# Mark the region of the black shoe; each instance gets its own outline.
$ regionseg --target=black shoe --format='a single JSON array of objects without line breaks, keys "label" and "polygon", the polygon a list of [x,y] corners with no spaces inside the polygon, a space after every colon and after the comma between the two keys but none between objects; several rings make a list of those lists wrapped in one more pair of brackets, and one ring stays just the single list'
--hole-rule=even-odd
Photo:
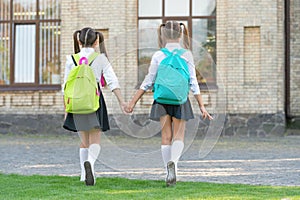
[{"label": "black shoe", "polygon": [[167,171],[168,175],[167,173],[166,184],[168,186],[172,186],[176,184],[176,180],[175,165],[173,161],[169,161],[167,165]]},{"label": "black shoe", "polygon": [[92,170],[91,165],[89,161],[85,161],[84,164],[86,176],[85,182],[87,186],[93,186],[95,184],[94,175]]}]

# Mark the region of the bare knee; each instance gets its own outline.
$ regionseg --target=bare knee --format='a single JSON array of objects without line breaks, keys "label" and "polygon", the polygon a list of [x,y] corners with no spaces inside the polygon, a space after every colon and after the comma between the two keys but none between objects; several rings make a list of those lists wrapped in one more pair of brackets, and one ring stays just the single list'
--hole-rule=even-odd
[{"label": "bare knee", "polygon": [[173,125],[173,134],[174,140],[179,140],[183,141],[184,140],[185,130],[186,125],[186,121],[184,120],[173,118],[172,117]]},{"label": "bare knee", "polygon": [[170,116],[168,115],[164,116],[160,118],[161,127],[162,127],[161,131],[162,145],[170,145],[172,141],[172,121]]},{"label": "bare knee", "polygon": [[161,141],[162,145],[170,145],[172,142],[172,132],[168,133],[164,132],[160,133],[162,134],[162,143]]},{"label": "bare knee", "polygon": [[80,144],[80,148],[89,148],[89,133],[86,131],[81,131],[77,134],[79,134],[81,142]]}]

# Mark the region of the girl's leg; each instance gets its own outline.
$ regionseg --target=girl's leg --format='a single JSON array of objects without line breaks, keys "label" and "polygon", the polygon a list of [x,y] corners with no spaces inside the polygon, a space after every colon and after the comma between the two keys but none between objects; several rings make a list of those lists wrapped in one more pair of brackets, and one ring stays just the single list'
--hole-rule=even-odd
[{"label": "girl's leg", "polygon": [[173,123],[173,141],[177,140],[184,141],[184,136],[185,132],[186,122],[185,120],[179,119],[173,117],[172,119]]},{"label": "girl's leg", "polygon": [[91,129],[88,134],[89,138],[88,158],[87,160],[84,164],[86,175],[86,180],[85,178],[86,185],[94,185],[95,183],[94,164],[98,157],[101,149],[100,144],[100,140],[101,134],[100,130],[96,129]]},{"label": "girl's leg", "polygon": [[181,156],[182,152],[184,148],[184,137],[185,131],[186,121],[184,120],[173,118],[172,117],[173,125],[173,142],[171,146],[171,159],[174,163],[176,172],[177,172],[177,165],[178,161]]},{"label": "girl's leg", "polygon": [[87,131],[79,131],[79,134],[78,132],[81,141],[80,146],[80,148],[88,148],[89,146],[89,132]]},{"label": "girl's leg", "polygon": [[100,130],[96,129],[94,129],[89,131],[89,149],[88,160],[91,162],[92,166],[93,166],[99,155],[101,149],[100,144],[100,140],[101,134]]},{"label": "girl's leg", "polygon": [[80,181],[85,181],[85,172],[84,163],[88,158],[88,153],[89,139],[88,132],[84,132],[82,131],[78,133],[81,140],[81,142],[79,152],[80,164],[81,168],[81,172]]},{"label": "girl's leg", "polygon": [[168,115],[167,115],[160,118],[161,128],[162,128],[161,133],[162,140],[161,143],[161,148],[162,156],[164,164],[165,169],[167,170],[167,164],[171,159],[171,152],[172,134],[172,124],[171,117]]},{"label": "girl's leg", "polygon": [[166,171],[167,175],[166,178],[166,182],[167,186],[170,186],[176,184],[176,180],[175,165],[173,161],[171,159],[171,155],[172,131],[172,118],[168,115],[166,116],[161,117],[160,121],[162,129],[161,131],[162,139],[162,146],[161,144],[162,155]]}]

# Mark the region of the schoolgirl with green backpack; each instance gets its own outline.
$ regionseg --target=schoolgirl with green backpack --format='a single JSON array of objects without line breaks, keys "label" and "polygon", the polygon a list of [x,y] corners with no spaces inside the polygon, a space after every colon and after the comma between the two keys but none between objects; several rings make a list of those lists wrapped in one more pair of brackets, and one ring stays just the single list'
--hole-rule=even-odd
[{"label": "schoolgirl with green backpack", "polygon": [[[81,140],[79,152],[81,171],[80,181],[85,181],[85,185],[94,185],[96,181],[94,168],[94,164],[98,157],[101,149],[100,142],[101,133],[110,129],[105,101],[101,91],[100,82],[104,79],[110,89],[115,95],[117,98],[123,112],[126,105],[121,94],[119,82],[117,77],[108,59],[104,43],[104,38],[101,32],[98,32],[91,28],[87,27],[80,30],[75,31],[73,35],[75,53],[67,56],[65,68],[63,89],[65,110],[65,118],[63,127],[69,131],[78,132]],[[99,46],[100,54],[94,50]]]},{"label": "schoolgirl with green backpack", "polygon": [[[125,109],[128,114],[132,112],[137,102],[148,89],[153,85],[153,94],[154,101],[151,108],[150,119],[161,122],[161,151],[163,160],[167,175],[166,178],[166,186],[176,185],[177,163],[181,155],[184,148],[184,143],[185,125],[187,120],[194,118],[191,104],[188,97],[189,90],[192,91],[198,103],[203,118],[213,119],[209,113],[205,109],[200,92],[199,86],[196,77],[196,73],[192,54],[189,50],[190,44],[189,35],[186,27],[183,23],[179,23],[175,21],[169,21],[165,24],[161,24],[158,30],[159,46],[162,50],[156,51],[152,57],[150,66],[147,74],[139,89],[132,98]],[[183,38],[184,49],[181,45],[180,39]]]}]

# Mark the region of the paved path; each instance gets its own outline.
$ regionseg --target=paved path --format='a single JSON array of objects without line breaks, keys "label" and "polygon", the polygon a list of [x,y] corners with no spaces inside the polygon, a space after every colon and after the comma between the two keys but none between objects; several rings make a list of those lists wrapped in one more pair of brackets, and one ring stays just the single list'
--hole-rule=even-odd
[{"label": "paved path", "polygon": [[[199,150],[205,146],[205,141],[198,139],[188,141],[183,155],[179,164],[178,177],[178,181],[194,181],[224,183],[236,183],[260,185],[295,185],[300,186],[300,136],[285,136],[287,137],[257,138],[220,138],[206,157],[199,158]],[[14,136],[0,135],[0,173],[14,173],[28,175],[34,174],[51,175],[79,176],[80,169],[79,164],[78,149],[79,139],[77,135],[69,136]],[[98,177],[109,176],[139,179],[164,180],[164,174],[160,152],[160,137],[154,137],[150,139],[130,139],[120,136],[108,136],[102,135],[102,148],[100,156],[95,166]]]}]

